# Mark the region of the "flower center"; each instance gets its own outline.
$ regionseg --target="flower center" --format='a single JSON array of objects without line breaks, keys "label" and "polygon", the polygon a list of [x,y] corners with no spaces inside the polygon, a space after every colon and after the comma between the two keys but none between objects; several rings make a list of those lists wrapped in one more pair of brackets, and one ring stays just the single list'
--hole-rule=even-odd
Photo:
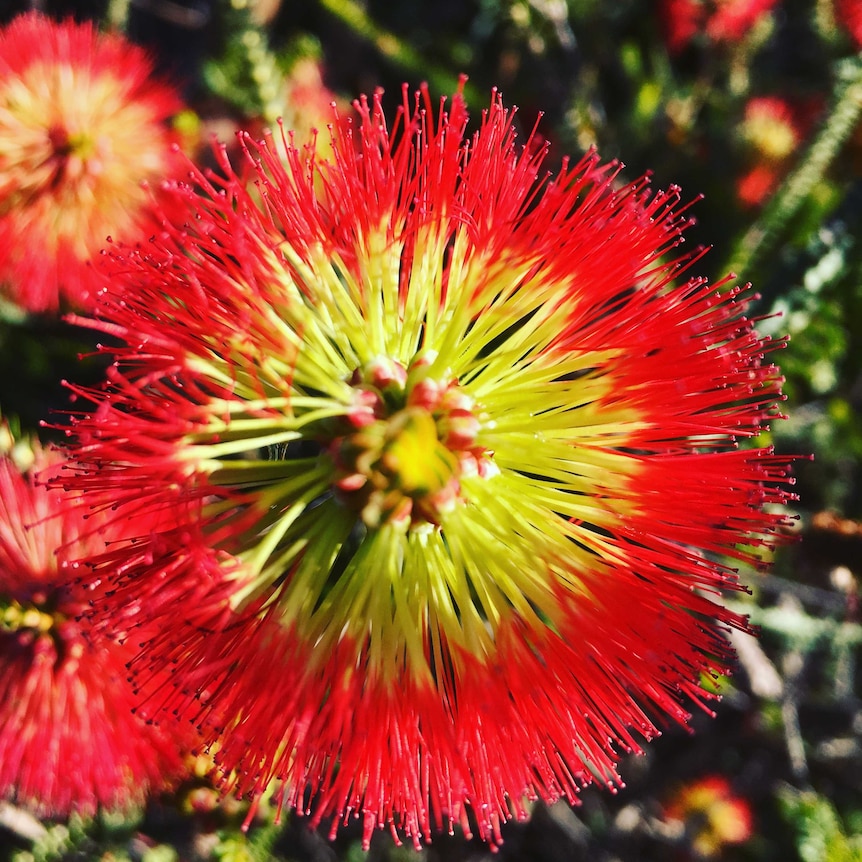
[{"label": "flower center", "polygon": [[493,469],[492,454],[476,441],[481,427],[474,399],[460,387],[457,379],[439,380],[429,373],[434,355],[422,354],[408,368],[391,359],[379,358],[356,370],[349,381],[354,391],[354,409],[348,413],[343,430],[332,439],[328,450],[338,469],[334,488],[342,503],[358,512],[367,526],[375,529],[385,523],[403,524],[412,528],[440,524],[441,517],[462,502],[461,479],[467,475],[488,475]]},{"label": "flower center", "polygon": [[98,174],[101,170],[101,163],[98,154],[97,141],[85,132],[73,133],[58,124],[49,130],[49,139],[52,150],[52,158],[56,166],[56,181],[72,181],[80,178],[85,174]]},{"label": "flower center", "polygon": [[53,607],[48,595],[42,592],[36,592],[28,599],[21,600],[13,597],[0,597],[0,631],[24,633],[30,633],[35,636],[52,632],[61,620]]}]

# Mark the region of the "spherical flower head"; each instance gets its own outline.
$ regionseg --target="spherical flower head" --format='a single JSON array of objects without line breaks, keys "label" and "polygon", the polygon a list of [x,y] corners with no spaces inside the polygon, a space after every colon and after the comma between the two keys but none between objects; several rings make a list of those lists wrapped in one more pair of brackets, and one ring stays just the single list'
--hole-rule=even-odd
[{"label": "spherical flower head", "polygon": [[795,116],[795,112],[789,101],[780,97],[764,96],[750,99],[746,105],[741,130],[741,136],[750,147],[755,150],[765,159],[771,161],[782,161],[796,152],[801,142],[801,130]]},{"label": "spherical flower head", "polygon": [[760,162],[744,170],[736,180],[735,187],[737,199],[744,208],[756,208],[762,206],[779,186],[783,173],[780,166],[766,162]]},{"label": "spherical flower head", "polygon": [[414,841],[459,822],[494,843],[505,818],[527,816],[526,800],[569,798],[592,779],[614,786],[619,751],[634,751],[668,719],[686,724],[690,699],[704,701],[700,675],[724,673],[731,659],[724,629],[746,624],[714,599],[724,588],[739,589],[731,563],[762,553],[784,521],[770,506],[785,500],[786,459],[736,441],[754,437],[776,412],[781,377],[763,358],[771,345],[754,331],[739,290],[679,276],[701,254],[676,255],[687,220],[677,189],[652,193],[646,179],[627,184],[593,153],[546,175],[543,149],[534,138],[518,146],[511,113],[496,94],[471,137],[460,92],[437,116],[424,89],[412,102],[407,91],[391,131],[377,96],[334,124],[330,161],[271,137],[242,141],[257,184],[250,191],[224,159],[220,182],[198,175],[197,190],[175,187],[188,219],[138,248],[113,249],[107,271],[123,294],[105,294],[90,324],[120,341],[105,389],[77,392],[95,405],[76,419],[75,469],[63,482],[120,513],[165,512],[175,526],[107,555],[93,569],[95,605],[114,617],[166,620],[135,664],[142,679],[166,662],[175,669],[176,692],[162,696],[220,738],[217,757],[240,793],[260,794],[272,778],[282,779],[280,802],[314,816],[362,817],[367,841],[376,827],[402,828]]},{"label": "spherical flower head", "polygon": [[724,776],[710,775],[681,787],[665,807],[664,816],[666,820],[681,822],[689,835],[692,848],[699,858],[717,858],[728,845],[743,843],[753,834],[753,818],[750,803],[734,791],[729,781]]},{"label": "spherical flower head", "polygon": [[662,33],[669,52],[673,54],[679,54],[687,47],[702,29],[704,12],[702,4],[692,0],[659,0],[657,12]]},{"label": "spherical flower head", "polygon": [[857,50],[862,50],[862,4],[857,0],[834,0],[834,12],[837,24],[844,30]]},{"label": "spherical flower head", "polygon": [[313,56],[302,56],[294,62],[285,80],[285,113],[283,119],[284,126],[293,132],[298,145],[315,135],[320,135],[322,147],[328,143],[328,137],[324,132],[332,120],[332,106],[341,102],[338,96],[326,86],[323,75],[324,71],[322,62]]},{"label": "spherical flower head", "polygon": [[788,171],[795,155],[798,151],[817,113],[817,106],[813,103],[808,104],[796,103],[780,96],[762,96],[751,98],[746,104],[743,118],[737,131],[748,166],[736,182],[737,197],[745,207],[759,207],[777,187]]},{"label": "spherical flower head", "polygon": [[116,34],[98,32],[92,23],[56,22],[35,12],[18,17],[0,31],[0,291],[28,312],[55,312],[62,303],[79,308],[89,306],[95,287],[89,261],[105,246],[108,236],[134,241],[150,221],[150,193],[144,184],[161,179],[181,166],[167,122],[180,108],[179,97],[169,85],[152,77],[153,66],[145,53]]},{"label": "spherical flower head", "polygon": [[705,36],[710,44],[731,44],[744,38],[776,4],[777,0],[683,0],[660,0],[659,15],[668,49],[672,54],[680,53],[700,36]]},{"label": "spherical flower head", "polygon": [[706,24],[706,32],[712,41],[729,43],[742,40],[755,25],[777,5],[777,0],[716,0],[713,11]]},{"label": "spherical flower head", "polygon": [[29,446],[30,458],[22,459],[24,448],[20,443],[0,456],[0,797],[12,798],[45,816],[64,816],[74,811],[89,816],[99,808],[123,808],[142,802],[149,789],[161,789],[182,772],[181,743],[191,741],[191,734],[168,720],[159,728],[134,711],[139,705],[128,678],[126,663],[133,655],[132,647],[111,640],[81,619],[89,607],[89,594],[78,582],[72,559],[83,559],[119,538],[120,522],[113,518],[110,524],[61,490],[50,490],[39,482],[54,474],[64,458],[58,449]]}]

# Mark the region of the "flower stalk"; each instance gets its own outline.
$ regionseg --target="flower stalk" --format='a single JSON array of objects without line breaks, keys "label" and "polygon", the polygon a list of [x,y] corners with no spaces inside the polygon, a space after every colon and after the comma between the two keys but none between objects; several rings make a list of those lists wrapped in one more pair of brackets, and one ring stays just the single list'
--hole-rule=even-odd
[{"label": "flower stalk", "polygon": [[828,117],[806,152],[801,162],[788,176],[780,188],[771,198],[758,219],[739,240],[724,271],[741,272],[753,271],[763,257],[771,252],[788,224],[799,211],[813,189],[824,176],[837,155],[857,126],[862,115],[862,60],[857,57],[843,61],[837,70],[834,103]]}]

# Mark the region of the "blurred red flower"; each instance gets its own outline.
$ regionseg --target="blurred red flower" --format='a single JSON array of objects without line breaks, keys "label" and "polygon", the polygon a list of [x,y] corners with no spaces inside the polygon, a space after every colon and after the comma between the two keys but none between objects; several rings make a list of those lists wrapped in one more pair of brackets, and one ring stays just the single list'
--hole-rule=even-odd
[{"label": "blurred red flower", "polygon": [[741,40],[776,4],[778,0],[659,0],[658,12],[668,50],[672,53],[678,53],[683,50],[702,33],[712,43],[732,43]]},{"label": "blurred red flower", "polygon": [[95,601],[109,617],[161,623],[135,663],[141,679],[169,663],[177,671],[175,703],[220,738],[217,759],[241,793],[259,794],[273,778],[283,779],[281,803],[322,816],[363,817],[366,843],[375,827],[402,827],[414,840],[459,821],[469,830],[469,807],[485,840],[498,841],[500,821],[527,813],[526,799],[571,799],[591,780],[615,784],[618,751],[637,751],[662,720],[689,721],[687,697],[703,702],[702,675],[724,673],[732,656],[723,632],[746,623],[709,596],[739,586],[727,559],[753,560],[754,548],[771,544],[784,520],[771,506],[785,500],[787,459],[737,442],[756,435],[777,414],[781,377],[763,357],[774,345],[754,332],[741,291],[678,277],[703,253],[675,254],[688,221],[676,188],[653,194],[646,179],[626,184],[592,153],[548,179],[536,140],[517,147],[512,115],[496,95],[470,138],[461,94],[436,116],[426,91],[411,104],[408,91],[391,132],[377,97],[335,123],[331,162],[272,138],[243,141],[257,182],[248,188],[223,159],[223,186],[174,187],[175,204],[188,210],[144,248],[113,248],[106,271],[123,293],[102,295],[92,325],[120,340],[105,389],[77,392],[96,406],[76,419],[75,466],[62,483],[124,517],[167,512],[174,526],[108,552],[94,567]]},{"label": "blurred red flower", "polygon": [[682,823],[690,846],[699,858],[714,858],[719,856],[727,845],[743,843],[753,835],[753,820],[751,807],[748,801],[734,792],[729,781],[724,776],[712,775],[694,781],[680,788],[665,807],[664,818],[668,821],[677,821]]},{"label": "blurred red flower", "polygon": [[778,0],[715,0],[712,10],[706,21],[706,32],[710,39],[717,42],[731,42],[740,40],[777,4]]},{"label": "blurred red flower", "polygon": [[97,808],[121,808],[143,801],[149,789],[161,789],[182,772],[181,741],[189,742],[192,736],[165,715],[165,727],[156,726],[132,711],[139,703],[128,680],[127,663],[134,651],[90,628],[80,617],[88,609],[89,594],[77,581],[77,561],[121,538],[121,520],[90,512],[77,494],[47,488],[40,484],[64,461],[59,449],[20,445],[0,457],[0,796],[11,797],[42,815],[93,814]]},{"label": "blurred red flower", "polygon": [[35,12],[18,17],[0,31],[0,291],[28,312],[55,312],[63,303],[81,308],[90,304],[95,287],[89,260],[105,247],[108,236],[134,241],[150,222],[150,193],[143,184],[160,180],[183,164],[172,148],[175,137],[166,123],[181,107],[178,95],[168,84],[152,77],[152,64],[145,53],[118,35],[99,33],[92,23],[57,22]]},{"label": "blurred red flower", "polygon": [[862,2],[858,0],[835,0],[834,9],[838,25],[846,31],[857,50],[862,49]]},{"label": "blurred red flower", "polygon": [[737,198],[746,207],[759,207],[776,189],[792,165],[794,158],[799,151],[820,107],[813,103],[801,104],[778,96],[760,96],[749,99],[746,104],[743,119],[738,132],[748,167],[736,181]]},{"label": "blurred red flower", "polygon": [[766,163],[760,163],[743,171],[736,181],[736,194],[739,201],[744,207],[753,208],[761,206],[779,186],[783,173],[777,165]]},{"label": "blurred red flower", "polygon": [[295,135],[298,146],[304,143],[314,135],[319,135],[320,145],[325,146],[328,141],[327,127],[332,121],[334,104],[349,110],[349,106],[327,87],[323,78],[323,64],[314,56],[306,56],[297,59],[291,67],[285,81],[285,85],[283,121],[284,127]]}]

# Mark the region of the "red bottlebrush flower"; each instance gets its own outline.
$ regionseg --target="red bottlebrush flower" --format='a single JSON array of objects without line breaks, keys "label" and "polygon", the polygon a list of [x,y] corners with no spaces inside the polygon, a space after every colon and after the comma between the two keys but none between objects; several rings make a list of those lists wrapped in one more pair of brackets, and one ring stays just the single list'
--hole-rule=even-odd
[{"label": "red bottlebrush flower", "polygon": [[742,173],[736,180],[736,195],[739,202],[746,208],[756,208],[762,206],[778,187],[784,174],[778,165],[762,163],[754,166]]},{"label": "red bottlebrush flower", "polygon": [[785,98],[773,96],[751,98],[746,105],[743,120],[739,128],[739,134],[749,165],[736,184],[737,196],[743,205],[749,207],[760,206],[778,186],[790,167],[794,156],[798,151],[816,112],[815,105],[795,105]]},{"label": "red bottlebrush flower", "polygon": [[97,406],[76,418],[75,469],[63,482],[121,513],[169,512],[175,527],[108,554],[94,569],[98,605],[111,614],[169,621],[139,655],[140,679],[168,661],[176,672],[176,689],[151,685],[152,697],[189,712],[220,738],[217,758],[240,792],[258,794],[272,778],[282,779],[281,802],[320,817],[363,817],[366,842],[376,827],[402,828],[415,840],[474,815],[482,837],[497,842],[501,820],[526,814],[525,799],[573,799],[591,779],[613,785],[619,751],[637,751],[665,719],[688,722],[687,697],[702,701],[701,674],[724,674],[732,657],[723,630],[746,623],[709,596],[739,586],[727,559],[750,560],[784,522],[769,506],[783,501],[787,459],[736,442],[756,435],[776,412],[781,377],[763,358],[772,345],[754,331],[741,291],[678,278],[701,254],[674,255],[688,222],[676,188],[653,194],[646,179],[619,186],[618,168],[591,155],[547,178],[535,140],[517,147],[512,115],[495,95],[475,135],[465,138],[466,112],[460,93],[436,119],[426,92],[411,106],[407,92],[391,132],[377,98],[335,125],[331,162],[272,138],[243,141],[258,182],[250,192],[224,159],[221,187],[174,188],[189,215],[140,248],[115,248],[105,263],[123,295],[104,294],[92,325],[121,342],[104,391],[79,391]]},{"label": "red bottlebrush flower", "polygon": [[857,50],[862,50],[862,2],[858,0],[834,0],[834,11],[837,23],[848,35]]},{"label": "red bottlebrush flower", "polygon": [[150,194],[143,183],[161,179],[183,164],[173,150],[173,135],[165,122],[181,107],[174,89],[152,77],[152,64],[144,52],[118,35],[99,33],[91,23],[55,22],[34,12],[17,18],[0,31],[0,290],[28,312],[55,312],[62,302],[79,308],[88,306],[95,286],[88,261],[104,247],[108,236],[134,241],[151,221]]},{"label": "red bottlebrush flower", "polygon": [[717,0],[713,11],[706,24],[706,32],[709,38],[716,42],[733,42],[742,39],[763,17],[769,13],[776,4],[778,0]]},{"label": "red bottlebrush flower", "polygon": [[771,162],[779,162],[785,160],[797,151],[802,141],[803,129],[799,111],[794,108],[788,100],[780,97],[766,96],[751,98],[745,106],[744,117],[740,132],[747,145],[764,159]]},{"label": "red bottlebrush flower", "polygon": [[692,42],[703,29],[707,14],[707,7],[699,0],[658,0],[657,9],[658,19],[668,51],[672,54],[679,54]]},{"label": "red bottlebrush flower", "polygon": [[724,44],[739,41],[776,5],[777,0],[708,0],[660,0],[658,12],[668,50],[673,54],[681,52],[701,33],[711,42]]},{"label": "red bottlebrush flower", "polygon": [[[326,87],[323,77],[323,66],[315,56],[307,55],[295,59],[285,77],[280,95],[268,107],[266,113],[279,118],[278,122],[289,132],[292,141],[299,149],[314,138],[318,158],[326,156],[329,139],[326,129],[332,122],[334,110],[349,110],[351,104]],[[207,123],[209,133],[199,137],[201,150],[200,163],[207,164],[211,161],[213,137],[232,141],[228,153],[230,158],[241,158],[238,130],[257,138],[271,125],[263,115],[237,122],[236,118],[215,118]]]},{"label": "red bottlebrush flower", "polygon": [[734,792],[728,780],[722,776],[712,775],[695,781],[681,788],[665,807],[665,820],[681,822],[689,835],[691,848],[700,859],[718,857],[727,845],[743,843],[749,839],[753,832],[753,819],[750,803]]},{"label": "red bottlebrush flower", "polygon": [[132,713],[137,703],[125,668],[134,650],[102,636],[79,620],[91,597],[76,581],[76,564],[120,537],[120,521],[92,514],[78,496],[38,484],[47,472],[55,472],[64,459],[58,449],[25,449],[28,463],[20,465],[12,454],[0,455],[0,797],[12,797],[45,816],[64,816],[74,811],[90,816],[99,808],[122,808],[142,801],[149,789],[161,789],[182,771],[180,740],[191,736],[159,727]]},{"label": "red bottlebrush flower", "polygon": [[[332,106],[342,101],[324,84],[322,64],[312,56],[304,56],[294,62],[286,79],[284,125],[295,134],[298,145],[326,129],[332,119]],[[326,144],[326,137],[321,135],[321,144]]]}]

